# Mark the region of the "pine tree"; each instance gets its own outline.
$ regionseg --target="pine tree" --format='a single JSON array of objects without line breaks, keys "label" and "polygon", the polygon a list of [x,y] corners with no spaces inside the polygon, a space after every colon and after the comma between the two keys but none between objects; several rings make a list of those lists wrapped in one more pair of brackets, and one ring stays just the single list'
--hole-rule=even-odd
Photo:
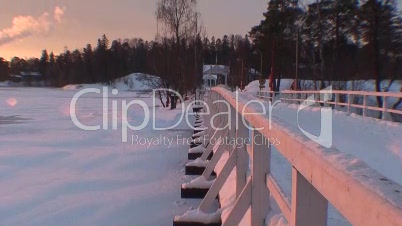
[{"label": "pine tree", "polygon": [[44,77],[46,80],[46,74],[48,67],[49,60],[49,56],[46,49],[42,51],[42,55],[40,59],[40,62],[39,71]]},{"label": "pine tree", "polygon": [[93,68],[94,67],[93,62],[93,53],[91,44],[87,44],[86,48],[84,48],[83,53],[84,63],[86,79],[84,80],[87,82],[95,82],[96,80],[96,79],[93,72],[94,71]]},{"label": "pine tree", "polygon": [[279,79],[273,83],[273,90],[278,90],[279,88],[281,75],[286,74],[287,67],[289,69],[289,64],[285,62],[292,62],[295,57],[290,57],[286,48],[288,46],[284,32],[288,26],[292,26],[302,13],[301,9],[298,5],[298,1],[288,0],[271,0],[268,4],[267,12],[263,13],[265,19],[261,21],[259,25],[253,27],[249,33],[251,39],[255,45],[255,47],[264,53],[265,58],[270,59],[270,70],[273,80]]},{"label": "pine tree", "polygon": [[57,82],[56,78],[60,77],[59,76],[59,71],[57,67],[56,60],[56,58],[53,52],[51,52],[49,56],[49,64],[46,72],[46,76],[48,83],[52,86],[57,86]]},{"label": "pine tree", "polygon": [[[400,21],[396,9],[396,1],[392,0],[368,0],[361,6],[360,13],[362,36],[364,41],[366,42],[369,49],[370,59],[370,63],[372,66],[372,72],[374,75],[375,81],[375,89],[378,93],[382,91],[381,83],[385,78],[385,63],[388,59],[388,55],[396,55],[393,44],[401,41],[397,39],[398,35],[397,29]],[[377,105],[381,107],[383,102],[381,97],[377,97]]]}]

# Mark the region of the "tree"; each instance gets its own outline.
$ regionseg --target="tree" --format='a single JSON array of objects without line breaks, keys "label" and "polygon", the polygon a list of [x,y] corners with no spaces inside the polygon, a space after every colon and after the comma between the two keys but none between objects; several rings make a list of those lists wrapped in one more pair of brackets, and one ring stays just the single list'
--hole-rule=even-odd
[{"label": "tree", "polygon": [[[197,0],[159,0],[157,4],[157,8],[156,15],[158,22],[162,22],[162,27],[164,30],[165,36],[175,38],[176,56],[176,71],[171,76],[176,78],[174,83],[172,84],[176,90],[178,90],[181,94],[185,94],[186,88],[184,85],[183,62],[181,55],[181,40],[184,39],[185,40],[190,37],[197,33],[198,27],[198,23],[197,22],[199,15],[197,11]],[[174,104],[171,105],[174,107]]]},{"label": "tree", "polygon": [[96,80],[96,79],[93,72],[94,71],[93,68],[94,67],[93,62],[93,52],[91,44],[87,44],[86,48],[84,48],[83,53],[84,63],[86,79],[86,82],[95,82]]},{"label": "tree", "polygon": [[227,35],[224,35],[222,40],[221,51],[221,60],[222,64],[227,65],[229,64],[230,49],[229,38]]},{"label": "tree", "polygon": [[28,65],[26,61],[23,59],[18,57],[14,57],[11,59],[10,66],[10,73],[16,75],[22,74],[21,73],[21,72],[26,70]]},{"label": "tree", "polygon": [[0,81],[4,81],[8,79],[9,75],[10,68],[9,66],[9,62],[4,59],[5,58],[0,57]]},{"label": "tree", "polygon": [[49,56],[47,52],[47,50],[43,50],[42,53],[42,55],[40,59],[39,71],[44,77],[46,80],[47,72],[46,74],[49,61]]},{"label": "tree", "polygon": [[86,79],[84,78],[85,76],[85,69],[82,53],[77,49],[73,51],[71,55],[72,59],[72,67],[71,80],[70,78],[71,83],[75,84],[79,84],[84,83]]},{"label": "tree", "polygon": [[[150,76],[145,73],[140,79],[154,89],[161,88],[169,89],[171,83],[174,83],[174,77],[169,76],[174,70],[173,64],[174,58],[174,52],[173,50],[174,46],[172,41],[167,38],[163,38],[160,43],[156,42],[152,43],[150,52],[148,55],[147,65],[148,67],[147,72],[160,78],[157,81],[154,76]],[[170,102],[169,93],[160,91],[157,93],[163,107],[170,107]],[[166,98],[166,102],[164,102],[163,98]]]},{"label": "tree", "polygon": [[104,36],[103,34],[102,38],[98,39],[97,47],[94,54],[94,69],[95,75],[99,77],[100,78],[96,80],[103,83],[107,83],[111,82],[109,75],[110,75],[109,69],[110,65],[109,58],[109,48],[108,50],[109,45],[109,41],[105,34]]},{"label": "tree", "polygon": [[[345,71],[340,71],[340,57],[343,56],[347,57],[348,56],[353,55],[353,53],[348,51],[348,45],[347,43],[348,37],[353,37],[356,41],[358,35],[356,34],[357,16],[358,0],[331,0],[331,10],[329,13],[329,20],[334,21],[333,38],[333,48],[332,67],[331,71],[332,71],[330,80],[332,81],[338,77],[338,73],[345,74]],[[345,53],[347,51],[350,53]]]},{"label": "tree", "polygon": [[[369,48],[370,60],[372,67],[372,73],[374,74],[375,82],[375,90],[378,92],[382,92],[381,83],[385,78],[385,63],[390,55],[396,56],[402,53],[400,52],[395,52],[394,45],[397,42],[401,42],[400,37],[397,33],[397,28],[400,24],[400,19],[397,13],[396,6],[396,2],[393,0],[367,0],[361,7],[360,11],[362,35],[363,33],[363,39],[367,44]],[[378,95],[377,100],[378,106],[382,106],[382,98]]]},{"label": "tree", "polygon": [[264,59],[270,59],[270,72],[274,81],[273,84],[273,90],[279,91],[280,80],[283,75],[289,73],[288,70],[289,66],[287,62],[293,61],[294,57],[291,57],[289,47],[290,46],[285,36],[284,31],[288,26],[292,26],[302,13],[302,9],[298,5],[298,1],[290,0],[271,0],[268,4],[267,12],[263,13],[265,19],[261,21],[259,25],[253,27],[249,33],[250,37],[253,42],[255,47],[264,53]]},{"label": "tree", "polygon": [[57,79],[59,76],[59,69],[57,66],[56,61],[56,57],[52,51],[49,56],[49,62],[48,69],[46,73],[46,77],[48,81],[51,86],[57,86]]}]

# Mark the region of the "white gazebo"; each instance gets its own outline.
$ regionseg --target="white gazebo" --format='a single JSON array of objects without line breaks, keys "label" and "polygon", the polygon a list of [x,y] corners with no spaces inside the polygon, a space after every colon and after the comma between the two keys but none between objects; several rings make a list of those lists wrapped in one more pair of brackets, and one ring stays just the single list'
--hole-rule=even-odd
[{"label": "white gazebo", "polygon": [[217,75],[204,75],[203,77],[204,85],[208,87],[213,87],[217,85]]},{"label": "white gazebo", "polygon": [[204,65],[203,70],[203,77],[204,85],[207,87],[213,87],[221,84],[226,85],[227,85],[227,78],[229,74],[229,67],[224,65]]}]

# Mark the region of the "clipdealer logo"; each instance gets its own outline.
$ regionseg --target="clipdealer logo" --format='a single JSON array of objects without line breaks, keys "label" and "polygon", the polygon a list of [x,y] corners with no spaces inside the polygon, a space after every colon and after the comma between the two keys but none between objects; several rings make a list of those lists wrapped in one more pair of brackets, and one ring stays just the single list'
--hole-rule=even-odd
[{"label": "clipdealer logo", "polygon": [[[247,101],[243,104],[243,109],[238,109],[237,104],[234,110],[226,100],[216,100],[211,104],[223,104],[227,106],[225,111],[223,110],[211,116],[210,106],[205,102],[200,100],[189,102],[186,108],[184,99],[177,91],[169,89],[161,89],[154,89],[152,95],[152,106],[150,106],[144,101],[140,99],[129,100],[121,100],[121,121],[122,143],[128,143],[128,131],[140,131],[152,124],[152,131],[159,131],[173,129],[180,125],[184,118],[189,128],[195,129],[191,123],[189,117],[194,114],[191,109],[196,102],[201,103],[205,106],[205,111],[199,114],[210,115],[211,121],[204,127],[219,131],[227,129],[231,130],[239,127],[239,123],[243,123],[244,127],[250,130],[261,130],[265,127],[253,128],[249,126],[245,119],[246,115],[265,115],[269,121],[269,129],[272,129],[272,119],[274,107],[282,101],[278,100],[274,102],[269,102],[267,107],[262,101],[254,99]],[[86,88],[76,93],[70,103],[70,116],[74,124],[79,128],[86,131],[105,130],[110,130],[109,119],[109,90],[107,86],[102,89],[92,88]],[[321,107],[321,130],[319,136],[309,132],[300,125],[300,112],[309,106],[314,105],[315,95],[311,95],[298,107],[296,120],[299,130],[308,138],[314,142],[329,149],[332,145],[332,108],[328,107]],[[175,94],[181,101],[181,108],[180,116],[176,123],[168,127],[158,127],[156,124],[156,105],[157,99],[155,94],[160,91],[167,91]],[[102,94],[103,119],[101,124],[89,126],[84,124],[78,119],[76,110],[79,99],[84,95],[89,93]],[[132,106],[138,106],[142,109],[143,117],[141,123],[137,126],[131,125],[128,119],[128,112]],[[112,100],[112,123],[111,130],[118,130],[118,109],[118,105],[117,100]],[[154,143],[169,142],[166,140],[146,140],[140,137],[131,137],[135,142],[142,143]],[[332,86],[322,91],[319,94],[324,97],[324,101],[332,100]],[[235,140],[231,139],[224,141],[229,144],[244,145],[251,142],[249,138],[245,138],[242,140]],[[281,142],[276,138],[264,138],[263,141],[268,145],[278,146]],[[227,117],[227,124],[217,126],[213,123],[218,116],[223,116]],[[250,113],[245,110],[251,104],[259,105],[263,111]],[[118,90],[114,88],[111,92],[114,97],[118,94]],[[236,104],[239,103],[239,92],[236,90]],[[241,113],[242,118],[239,114],[233,114],[233,110]],[[231,115],[235,115],[233,119]]]},{"label": "clipdealer logo", "polygon": [[[267,138],[263,137],[263,139],[255,139],[263,136],[260,134],[254,136],[254,139],[248,138],[232,138],[227,136],[225,137],[213,138],[208,138],[208,136],[204,136],[202,139],[198,139],[198,142],[205,143],[210,143],[208,144],[214,146],[217,144],[221,144],[231,146],[235,146],[241,148],[245,146],[254,142],[254,145],[261,145],[270,147],[271,146],[279,146],[280,142],[278,138]],[[158,135],[158,137],[148,137],[137,135],[131,135],[131,143],[134,147],[134,145],[139,145],[144,146],[148,148],[159,146],[164,146],[169,149],[175,145],[190,145],[193,139],[184,137],[180,135],[176,135],[175,137]],[[256,140],[260,140],[260,142],[256,142]]]}]

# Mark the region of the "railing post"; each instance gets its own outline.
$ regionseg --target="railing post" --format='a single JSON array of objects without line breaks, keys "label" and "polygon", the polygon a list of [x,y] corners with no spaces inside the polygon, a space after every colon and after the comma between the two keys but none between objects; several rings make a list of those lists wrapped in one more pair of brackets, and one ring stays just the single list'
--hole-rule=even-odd
[{"label": "railing post", "polygon": [[382,119],[385,120],[386,120],[387,106],[387,100],[386,96],[383,96],[383,104]]},{"label": "railing post", "polygon": [[320,194],[310,182],[293,167],[292,170],[292,185],[291,208],[291,213],[290,226],[326,226],[327,224],[328,201]]},{"label": "railing post", "polygon": [[[236,197],[237,199],[240,195],[245,185],[246,185],[247,175],[248,166],[249,162],[247,150],[247,147],[245,143],[241,143],[243,144],[237,144],[236,151],[237,158],[236,167]],[[237,135],[236,137],[241,139],[236,139],[236,141],[241,140],[245,141],[249,136],[249,132],[247,128],[244,124],[242,119],[243,117],[240,113],[236,112],[238,114],[239,118],[238,126],[237,131]]]},{"label": "railing post", "polygon": [[339,93],[336,93],[335,96],[335,109],[336,111],[338,107],[338,103],[340,103],[340,97]]},{"label": "railing post", "polygon": [[[327,93],[324,93],[322,94],[319,95],[323,95],[319,97],[324,100],[324,107],[329,107],[328,100],[326,97]],[[332,98],[332,95],[331,96]]]},{"label": "railing post", "polygon": [[321,106],[321,103],[319,102],[321,97],[319,93],[317,94],[318,93],[314,93],[315,97],[315,106],[317,107]]},{"label": "railing post", "polygon": [[348,113],[352,112],[351,111],[351,107],[352,99],[353,95],[352,94],[348,94]]},{"label": "railing post", "polygon": [[366,112],[367,114],[366,110],[367,112],[367,95],[364,94],[363,97],[363,117],[366,117]]},{"label": "railing post", "polygon": [[252,143],[251,145],[252,149],[252,164],[251,168],[252,186],[251,216],[251,226],[265,226],[265,219],[268,213],[270,208],[269,203],[270,194],[268,189],[266,185],[266,179],[267,175],[270,171],[270,165],[271,151],[270,147],[269,140],[264,137],[259,131],[253,130],[251,139]]}]

